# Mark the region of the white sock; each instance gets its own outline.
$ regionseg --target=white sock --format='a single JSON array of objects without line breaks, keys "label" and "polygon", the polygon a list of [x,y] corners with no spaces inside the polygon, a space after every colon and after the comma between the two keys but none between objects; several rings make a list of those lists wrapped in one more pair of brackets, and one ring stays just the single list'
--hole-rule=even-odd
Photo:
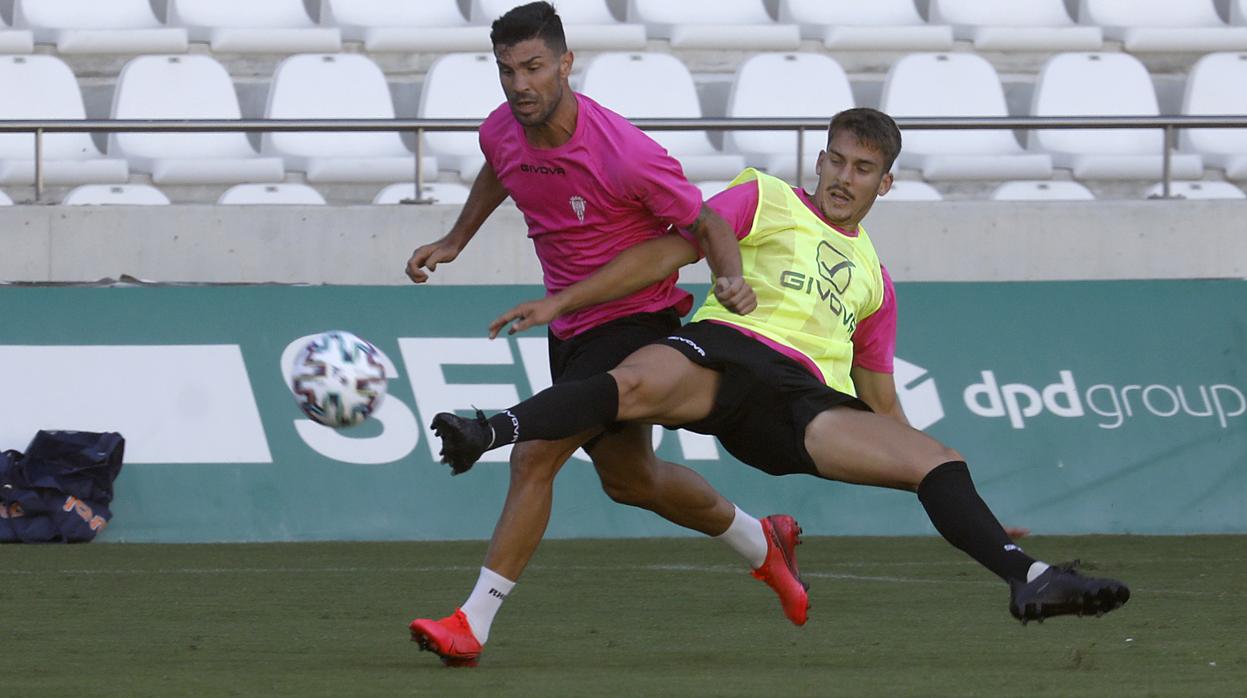
[{"label": "white sock", "polygon": [[1026,581],[1029,583],[1033,581],[1050,567],[1048,564],[1040,561],[1036,561],[1028,569]]},{"label": "white sock", "polygon": [[758,569],[765,561],[768,548],[767,540],[760,521],[743,511],[739,507],[735,507],[734,518],[727,531],[715,538],[724,542],[746,560],[752,569]]},{"label": "white sock", "polygon": [[478,580],[472,592],[461,608],[475,637],[483,646],[487,641],[493,620],[502,603],[514,587],[515,583],[482,566]]}]

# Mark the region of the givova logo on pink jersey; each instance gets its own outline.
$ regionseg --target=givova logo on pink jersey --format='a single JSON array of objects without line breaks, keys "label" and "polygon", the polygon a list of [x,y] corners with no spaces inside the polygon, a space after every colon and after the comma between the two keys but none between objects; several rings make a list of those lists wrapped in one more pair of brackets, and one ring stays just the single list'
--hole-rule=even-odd
[{"label": "givova logo on pink jersey", "polygon": [[975,415],[991,418],[1007,418],[1014,429],[1024,429],[1028,420],[1046,413],[1063,418],[1096,417],[1098,427],[1108,430],[1120,428],[1132,419],[1189,417],[1215,419],[1221,428],[1229,428],[1230,420],[1247,413],[1247,398],[1238,387],[1228,384],[1119,384],[1097,383],[1084,389],[1079,386],[1072,371],[1060,370],[1054,383],[1038,386],[1021,383],[1001,383],[993,371],[981,371],[981,381],[967,386],[962,393],[965,405]]}]

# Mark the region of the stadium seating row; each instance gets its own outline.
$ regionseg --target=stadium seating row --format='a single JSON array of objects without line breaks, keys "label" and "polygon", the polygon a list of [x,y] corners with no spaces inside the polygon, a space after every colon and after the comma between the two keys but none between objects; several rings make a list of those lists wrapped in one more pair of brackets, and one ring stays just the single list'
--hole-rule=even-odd
[{"label": "stadium seating row", "polygon": [[[324,205],[327,201],[314,187],[298,183],[249,183],[231,186],[215,202],[220,205]],[[172,203],[169,197],[156,187],[142,184],[91,184],[77,187],[69,191],[61,201],[61,205],[167,205]],[[1070,181],[1017,181],[1000,184],[989,198],[997,201],[1066,201],[1095,200],[1095,196],[1084,185]],[[1230,183],[1221,181],[1171,181],[1170,197],[1196,200],[1223,199],[1247,199],[1247,194]],[[877,200],[884,203],[944,200],[938,190],[923,181],[897,180],[889,194]],[[459,205],[466,201],[470,189],[459,183],[436,182],[424,184],[421,201],[439,204]],[[415,184],[407,182],[385,186],[372,199],[373,204],[415,203]],[[727,187],[727,181],[712,181],[699,184],[705,197],[709,198]],[[1144,198],[1162,197],[1163,183],[1155,183],[1144,192]],[[0,206],[13,205],[12,199],[0,190]]]},{"label": "stadium seating row", "polygon": [[[802,38],[819,40],[831,50],[949,50],[956,39],[972,42],[977,50],[1087,51],[1100,49],[1105,40],[1119,41],[1127,51],[1222,51],[1247,49],[1247,0],[1230,0],[1229,23],[1218,14],[1215,0],[1078,0],[1076,22],[1064,0],[1005,2],[998,0],[928,0],[929,21],[922,17],[914,0],[779,0],[774,20],[761,0],[627,0],[623,23],[615,18],[606,0],[561,0],[558,4],[571,44],[584,49],[631,50],[644,48],[648,39],[668,40],[673,48],[741,48],[753,50],[796,50]],[[34,44],[53,44],[61,54],[186,52],[189,42],[206,42],[214,52],[339,52],[344,41],[361,41],[366,51],[476,51],[488,49],[488,24],[519,0],[472,0],[465,18],[457,0],[319,0],[319,23],[310,16],[303,0],[167,0],[166,21],[160,22],[148,0],[13,0],[12,28],[0,28],[0,52],[30,52]]]},{"label": "stadium seating row", "polygon": [[[321,193],[309,185],[298,183],[245,183],[229,187],[215,203],[222,205],[323,205],[327,202]],[[61,200],[61,205],[167,205],[173,203],[166,194],[154,186],[142,184],[88,184],[73,188]],[[442,204],[461,204],[465,202],[469,191],[466,186],[458,183],[436,182],[425,184],[421,192],[423,201]],[[415,185],[410,182],[387,185],[372,198],[373,204],[397,204],[415,200]],[[4,193],[0,191],[0,205],[13,205],[13,200]]]},{"label": "stadium seating row", "polygon": [[[1008,181],[995,187],[985,198],[996,201],[1089,201],[1097,198],[1093,192],[1081,183],[1065,180]],[[1230,183],[1222,181],[1171,181],[1169,197],[1196,200],[1221,199],[1247,199],[1247,193]],[[925,182],[898,178],[887,195],[879,198],[878,203],[943,201],[945,197],[933,186]],[[706,199],[723,190],[730,183],[725,181],[699,183]],[[1164,182],[1158,182],[1147,187],[1142,193],[1142,198],[1149,199],[1164,197]]]},{"label": "stadium seating row", "polygon": [[[89,134],[50,134],[43,137],[44,183],[51,185],[126,183],[134,172],[148,175],[155,184],[278,182],[297,171],[309,182],[378,183],[412,179],[416,157],[397,133],[299,133],[264,133],[257,151],[244,133],[123,133],[110,135],[104,156]],[[1064,167],[1077,179],[1154,179],[1162,175],[1162,134],[1156,130],[1048,130],[1027,132],[1025,147],[1011,130],[909,131],[899,165],[933,181],[1041,179]],[[301,54],[285,58],[275,70],[264,114],[268,118],[394,118],[394,101],[381,68],[362,54]],[[207,55],[168,55],[131,58],[118,77],[110,114],[113,119],[240,119],[241,111],[233,81],[219,62]],[[726,117],[823,117],[856,104],[847,75],[831,57],[812,53],[759,53],[740,63],[726,104]],[[971,52],[909,54],[893,64],[884,81],[879,107],[896,116],[1009,116],[1001,81],[991,63]],[[1159,115],[1157,97],[1147,69],[1129,53],[1058,53],[1046,61],[1036,82],[1030,113],[1039,116],[1102,115]],[[606,52],[594,57],[576,80],[580,90],[628,117],[700,118],[704,115],[691,72],[672,54]],[[682,163],[693,181],[728,179],[748,164],[790,179],[796,174],[796,136],[793,132],[741,131],[727,134],[720,150],[703,130],[653,133]],[[84,119],[85,111],[80,87],[69,67],[54,55],[0,56],[0,119]],[[428,70],[416,115],[421,118],[482,118],[504,100],[491,54],[456,54],[441,55]],[[1247,52],[1210,54],[1198,60],[1187,79],[1182,113],[1200,115],[1246,114]],[[1206,167],[1223,171],[1227,179],[1247,179],[1247,129],[1183,130],[1180,151],[1170,159],[1174,178],[1200,179]],[[423,168],[430,181],[442,170],[470,182],[483,162],[475,133],[425,133]],[[31,184],[34,178],[33,135],[0,134],[0,185]],[[822,139],[816,133],[805,139],[804,173],[811,177]],[[813,84],[820,89],[802,91],[791,86]]]}]

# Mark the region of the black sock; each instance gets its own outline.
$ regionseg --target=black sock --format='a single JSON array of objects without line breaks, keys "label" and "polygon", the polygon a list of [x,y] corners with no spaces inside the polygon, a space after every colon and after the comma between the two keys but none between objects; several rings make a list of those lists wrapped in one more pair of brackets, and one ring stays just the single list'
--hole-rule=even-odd
[{"label": "black sock", "polygon": [[603,373],[590,378],[557,384],[514,406],[489,418],[488,422],[494,431],[493,448],[517,442],[538,439],[556,440],[572,436],[595,427],[603,428],[615,421],[618,411],[619,396],[616,381],[609,373]]},{"label": "black sock", "polygon": [[1013,542],[977,492],[966,464],[960,461],[952,461],[940,465],[927,474],[918,487],[917,494],[936,529],[950,543],[1006,581],[1026,581],[1027,572],[1035,560],[1027,555]]}]

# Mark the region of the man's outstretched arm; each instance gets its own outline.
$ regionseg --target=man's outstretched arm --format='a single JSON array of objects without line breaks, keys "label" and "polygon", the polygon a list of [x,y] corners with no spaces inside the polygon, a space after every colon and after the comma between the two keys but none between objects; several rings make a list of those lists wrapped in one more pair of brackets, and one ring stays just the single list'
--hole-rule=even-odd
[{"label": "man's outstretched arm", "polygon": [[507,334],[514,334],[536,325],[546,324],[561,316],[582,308],[626,296],[666,278],[680,267],[698,260],[697,251],[691,243],[677,234],[667,234],[627,248],[608,263],[589,276],[559,292],[540,299],[519,304],[499,316],[490,324],[490,337],[495,338],[506,324],[512,323]]},{"label": "man's outstretched arm", "polygon": [[[700,257],[697,247],[678,234],[667,234],[626,249],[591,275],[556,294],[517,305],[501,315],[490,326],[490,337],[494,338],[510,322],[509,335],[536,325],[549,323],[554,319],[575,310],[626,296],[666,278],[680,267],[697,261]],[[751,287],[744,281],[738,240],[730,225],[703,202],[701,212],[688,228],[706,254],[708,263],[716,279],[713,291],[717,299],[728,309],[739,314],[747,314],[756,308],[756,297]]]},{"label": "man's outstretched arm", "polygon": [[[552,306],[561,315],[589,306],[626,296],[665,279],[681,267],[697,261],[699,257],[697,249],[679,235],[667,234],[626,249],[592,275],[555,295]],[[731,311],[746,315],[756,307],[756,297],[742,276],[742,265],[738,240],[728,223],[703,202],[700,213],[688,229],[696,238],[701,249],[706,251],[707,262],[716,278],[715,296]]]},{"label": "man's outstretched arm", "polygon": [[417,248],[412,254],[406,266],[406,274],[414,283],[424,283],[429,279],[429,272],[434,271],[439,263],[452,262],[466,246],[486,220],[507,197],[508,193],[487,161],[482,167],[475,180],[459,216],[449,232],[440,239]]}]

